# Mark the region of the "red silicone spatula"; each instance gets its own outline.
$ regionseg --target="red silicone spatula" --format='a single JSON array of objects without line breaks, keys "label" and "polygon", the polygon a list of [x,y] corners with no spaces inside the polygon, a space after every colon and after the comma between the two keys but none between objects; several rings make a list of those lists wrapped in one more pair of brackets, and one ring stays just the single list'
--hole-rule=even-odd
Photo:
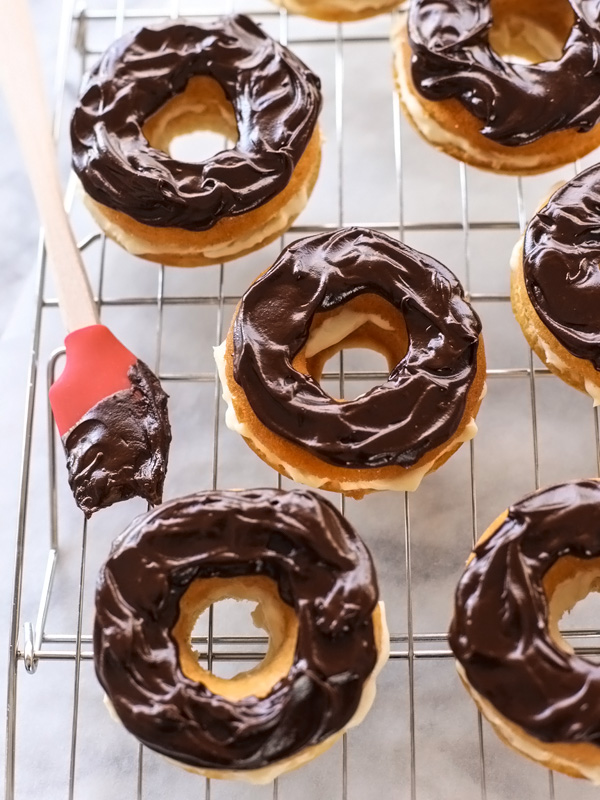
[{"label": "red silicone spatula", "polygon": [[0,61],[1,81],[28,170],[44,228],[45,241],[63,320],[69,332],[65,340],[67,360],[65,369],[50,391],[51,406],[66,451],[69,481],[77,503],[87,516],[102,507],[138,494],[153,504],[161,502],[171,436],[167,410],[167,397],[154,374],[105,327],[101,325],[85,270],[64,209],[51,130],[32,25],[26,0],[7,0],[2,3],[3,21],[3,51]]}]

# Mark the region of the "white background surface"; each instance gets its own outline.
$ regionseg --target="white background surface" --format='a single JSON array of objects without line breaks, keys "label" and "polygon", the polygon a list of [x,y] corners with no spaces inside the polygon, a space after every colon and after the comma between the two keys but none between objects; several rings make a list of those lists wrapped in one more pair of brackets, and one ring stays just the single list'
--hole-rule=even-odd
[{"label": "white background surface", "polygon": [[[508,295],[510,254],[518,230],[471,230],[466,250],[460,164],[429,148],[404,122],[401,136],[403,161],[401,193],[395,175],[391,55],[387,36],[391,19],[387,16],[342,27],[343,37],[380,36],[378,42],[347,41],[343,47],[343,148],[339,163],[336,135],[336,44],[299,44],[292,47],[322,78],[324,94],[323,126],[326,134],[321,174],[313,196],[298,224],[400,224],[402,201],[407,243],[435,255],[466,281],[469,257],[471,292]],[[472,539],[470,449],[466,445],[410,499],[414,632],[445,632],[451,613],[453,592]],[[131,257],[109,242],[106,248],[103,298],[147,298],[147,304],[103,308],[103,319],[125,343],[164,376],[214,372],[211,349],[217,341],[217,305],[193,303],[164,306],[162,340],[156,349],[158,267]],[[476,711],[457,679],[451,659],[416,659],[414,665],[416,796],[421,800],[449,800],[482,797]],[[215,473],[219,488],[277,484],[277,477],[223,424],[224,406],[219,404],[218,461],[213,461],[214,382],[166,380],[174,437],[165,497],[211,487]],[[530,381],[524,377],[490,379],[474,447],[476,527],[480,534],[505,506],[535,487]],[[68,798],[74,667],[73,661],[42,661],[33,677],[19,665],[17,753],[17,797]],[[381,676],[376,704],[364,724],[348,736],[347,798],[410,797],[410,713],[408,660],[391,660]],[[18,494],[19,448],[28,349],[31,343],[33,278],[9,298],[0,353],[5,384],[1,414],[6,457],[2,467],[2,504],[5,544],[0,597],[3,638],[7,627]],[[90,659],[82,662],[73,796],[87,800],[136,796],[139,751],[136,741],[107,717]],[[536,379],[540,483],[597,474],[592,401],[551,377]],[[47,552],[49,523],[45,389],[45,361],[64,336],[55,307],[44,310],[28,514],[22,621],[35,619]],[[407,633],[403,495],[386,493],[347,503],[345,512],[374,552],[392,633]],[[60,557],[46,633],[75,633],[83,521],[70,498],[60,452],[58,460]],[[487,798],[549,798],[549,774],[508,751],[484,724]],[[13,176],[2,189],[3,275],[23,273],[12,266],[14,250],[32,264],[35,216],[14,149],[8,149],[7,174]],[[518,221],[518,181],[465,169],[469,223]],[[476,304],[483,320],[489,368],[529,367],[529,351],[506,301]],[[342,744],[304,769],[279,781],[279,800],[329,800],[344,797]],[[92,632],[94,577],[114,537],[144,505],[139,500],[98,513],[88,528],[83,633]],[[146,750],[143,763],[143,799],[205,797],[205,781],[174,768]],[[165,271],[165,296],[219,296],[220,268]],[[279,243],[224,267],[223,295],[235,297],[278,255]],[[572,167],[521,182],[528,216],[557,180],[574,175]],[[211,798],[258,800],[273,797],[273,789],[212,783]],[[289,38],[335,37],[336,26],[291,18]],[[562,800],[595,797],[596,789],[557,775],[554,795]],[[56,17],[40,1],[33,6],[50,53],[58,27]],[[89,46],[101,50],[115,37],[113,20],[88,25]],[[249,633],[243,615],[216,610],[216,632]],[[86,252],[86,261],[97,288],[103,242],[97,241]],[[79,60],[73,51],[69,64],[67,107],[72,104],[79,78]],[[72,219],[81,238],[96,229],[77,201]],[[380,366],[359,354],[347,354],[346,369]],[[594,624],[594,609],[569,621],[569,626]],[[223,9],[223,4],[197,0],[196,10]],[[277,17],[262,17],[269,32],[278,34]],[[68,154],[65,112],[60,154]],[[113,4],[96,0],[89,7],[115,10]],[[9,141],[7,120],[0,118],[3,141]],[[234,308],[225,304],[223,333]],[[270,10],[270,4],[256,0],[251,8]],[[155,0],[136,5],[160,8]],[[439,642],[422,646],[427,649],[445,646]],[[454,231],[439,225],[456,223]]]}]

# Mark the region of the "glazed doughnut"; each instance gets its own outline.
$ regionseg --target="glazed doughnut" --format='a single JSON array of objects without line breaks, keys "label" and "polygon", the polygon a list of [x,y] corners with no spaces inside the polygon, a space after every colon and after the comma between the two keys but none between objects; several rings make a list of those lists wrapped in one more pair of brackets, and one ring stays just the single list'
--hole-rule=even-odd
[{"label": "glazed doughnut", "polygon": [[[321,136],[317,121],[321,105],[320,81],[295,55],[268,36],[247,17],[239,15],[199,26],[177,23],[159,28],[144,28],[127,34],[111,45],[86,80],[71,122],[73,165],[85,192],[86,204],[104,232],[134,254],[150,260],[180,266],[202,266],[232,260],[265,245],[281,235],[303,209],[315,183],[320,165]],[[235,149],[221,151],[201,164],[177,161],[168,154],[172,138],[200,129],[213,130],[236,142]]]},{"label": "glazed doughnut", "polygon": [[594,399],[594,405],[600,405],[600,283],[597,278],[600,241],[600,167],[594,166],[559,188],[531,220],[524,236],[514,248],[511,261],[511,298],[513,310],[529,344],[550,370],[574,387],[586,392]]},{"label": "glazed doughnut", "polygon": [[[383,234],[371,230],[353,228],[306,237],[285,249],[273,266],[254,282],[237,307],[227,339],[215,352],[227,408],[226,420],[269,465],[298,482],[360,498],[367,492],[386,489],[415,490],[424,475],[438,468],[460,445],[476,434],[475,418],[485,389],[485,358],[479,318],[465,299],[461,285],[452,273],[436,261]],[[364,346],[384,354],[391,370],[387,380],[354,400],[344,401],[331,397],[318,385],[325,363],[341,349]]]},{"label": "glazed doughnut", "polygon": [[[375,697],[375,678],[389,654],[389,638],[370,553],[346,520],[328,502],[309,492],[262,489],[249,491],[209,491],[174,500],[137,518],[115,542],[98,581],[94,633],[94,664],[111,712],[144,744],[179,765],[208,777],[264,783],[313,759],[364,718]],[[258,601],[253,621],[271,635],[267,655],[258,666],[231,679],[219,678],[201,666],[189,640],[198,615],[223,597]]]},{"label": "glazed doughnut", "polygon": [[400,4],[401,0],[272,0],[275,4],[286,9],[292,13],[306,16],[323,21],[338,22],[357,21],[392,11]]},{"label": "glazed doughnut", "polygon": [[598,665],[575,654],[562,637],[557,624],[564,613],[600,586],[600,483],[594,479],[555,486],[525,497],[497,518],[479,540],[458,585],[454,616],[450,630],[450,645],[456,657],[459,675],[479,708],[501,738],[515,750],[546,767],[600,784],[600,674]]},{"label": "glazed doughnut", "polygon": [[596,56],[600,43],[600,0],[569,0],[471,0],[467,4],[461,0],[411,0],[408,10],[402,14],[393,34],[395,53],[394,67],[399,94],[405,113],[419,133],[434,146],[471,165],[496,172],[525,175],[547,171],[586,155],[600,144],[600,71]]}]

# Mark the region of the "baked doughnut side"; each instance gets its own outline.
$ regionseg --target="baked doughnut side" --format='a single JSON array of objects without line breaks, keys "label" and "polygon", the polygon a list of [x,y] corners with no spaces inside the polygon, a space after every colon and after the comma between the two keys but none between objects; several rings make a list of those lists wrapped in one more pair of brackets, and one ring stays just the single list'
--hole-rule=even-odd
[{"label": "baked doughnut side", "polygon": [[[503,741],[522,754],[548,768],[600,783],[600,748],[594,743],[597,739],[593,696],[600,691],[596,665],[576,655],[557,629],[560,617],[600,584],[600,484],[594,479],[555,486],[528,496],[500,515],[479,539],[457,589],[455,611],[449,636],[460,676],[470,695]],[[492,617],[498,621],[497,627],[488,624]]]},{"label": "baked doughnut side", "polygon": [[133,254],[154,262],[183,267],[208,266],[240,258],[274,241],[291,226],[308,201],[318,177],[321,158],[321,132],[318,125],[286,188],[276,197],[264,205],[241,216],[222,219],[209,231],[194,232],[181,229],[153,228],[140,223],[123,213],[99,204],[86,195],[85,203],[101,228],[107,235]]},{"label": "baked doughnut side", "polygon": [[543,324],[529,300],[523,276],[523,242],[521,239],[515,246],[511,258],[511,303],[513,312],[530,347],[540,359],[555,375],[574,388],[587,393],[593,398],[595,406],[600,404],[600,383],[598,374],[590,363],[569,353]]},{"label": "baked doughnut side", "polygon": [[400,0],[349,0],[302,0],[271,0],[277,5],[286,9],[291,13],[303,15],[327,22],[342,22],[357,21],[393,11],[399,4]]},{"label": "baked doughnut side", "polygon": [[598,238],[596,233],[600,219],[600,170],[593,166],[557,189],[539,209],[530,222],[525,234],[515,247],[511,259],[511,298],[514,313],[529,344],[551,371],[576,388],[588,393],[597,405],[600,401],[600,362],[597,355],[600,342],[600,317],[598,313],[600,294],[596,286]]},{"label": "baked doughnut side", "polygon": [[498,737],[507,745],[523,756],[547,769],[560,772],[574,778],[586,778],[595,783],[600,783],[600,763],[590,769],[587,764],[596,764],[598,757],[597,747],[583,743],[578,745],[543,743],[527,734],[504,717],[470,685],[461,666],[457,661],[456,668],[463,685],[484,717],[490,724]]}]

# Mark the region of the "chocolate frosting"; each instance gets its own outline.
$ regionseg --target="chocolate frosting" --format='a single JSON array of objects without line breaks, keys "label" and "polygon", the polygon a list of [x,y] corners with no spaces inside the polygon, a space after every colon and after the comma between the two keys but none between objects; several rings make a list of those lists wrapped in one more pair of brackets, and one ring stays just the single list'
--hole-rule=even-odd
[{"label": "chocolate frosting", "polygon": [[[176,227],[194,231],[206,230],[223,218],[243,214],[266,203],[285,188],[314,131],[321,105],[320,80],[293,54],[266,34],[250,19],[239,14],[199,26],[181,23],[129,32],[110,46],[85,82],[71,125],[73,166],[87,193],[96,201],[153,227]],[[223,151],[201,163],[181,162],[150,146],[141,131],[145,122],[174,96],[184,91],[190,77],[206,76],[217,80],[234,108],[239,136],[235,149]]]},{"label": "chocolate frosting", "polygon": [[142,361],[138,360],[128,371],[131,388],[117,392],[94,405],[62,439],[67,458],[68,479],[77,504],[88,518],[97,510],[134,496],[141,496],[154,506],[161,502],[171,436],[167,407],[167,397],[155,375]]},{"label": "chocolate frosting", "polygon": [[[97,675],[124,726],[148,747],[193,767],[251,769],[263,767],[325,740],[349,722],[357,709],[364,683],[375,667],[377,654],[372,617],[379,595],[371,556],[350,525],[330,503],[309,492],[259,489],[248,491],[208,491],[171,501],[136,519],[115,542],[110,556],[98,579],[94,633],[94,656]],[[264,699],[249,696],[234,702],[212,693],[204,685],[186,677],[180,668],[178,646],[171,633],[178,619],[180,599],[192,582],[202,578],[248,576],[265,575],[275,582],[282,600],[296,610],[299,628],[293,666]]]},{"label": "chocolate frosting", "polygon": [[594,479],[555,486],[531,495],[510,507],[507,518],[490,538],[475,548],[475,554],[458,585],[454,615],[449,634],[451,648],[465,671],[469,683],[505,717],[539,740],[553,742],[600,744],[600,666],[556,645],[548,631],[548,602],[543,586],[543,578],[557,561],[566,556],[585,560],[600,557],[600,483]]},{"label": "chocolate frosting", "polygon": [[573,355],[591,362],[600,371],[600,275],[598,255],[600,251],[600,166],[596,165],[583,172],[560,188],[530,222],[525,235],[523,257],[523,274],[528,296],[539,318],[563,346]]},{"label": "chocolate frosting", "polygon": [[[337,467],[374,468],[392,465],[410,467],[433,448],[450,440],[463,418],[467,396],[477,371],[477,355],[481,322],[466,300],[458,279],[440,263],[383,234],[370,230],[353,228],[307,237],[287,247],[272,267],[251,286],[242,299],[234,322],[234,380],[241,386],[255,415],[268,429]],[[410,340],[407,353],[391,372],[385,382],[353,400],[342,402],[332,399],[313,378],[293,369],[292,362],[306,343],[315,313],[334,310],[361,294],[379,295],[402,313]]]},{"label": "chocolate frosting", "polygon": [[600,120],[600,63],[598,59],[600,44],[600,0],[569,0],[575,16],[575,22],[560,59],[536,64],[519,64],[506,62],[492,48],[488,39],[493,20],[490,0],[414,0],[409,7],[408,32],[412,53],[412,79],[417,90],[426,99],[436,101],[454,98],[483,123],[482,134],[503,145],[516,146],[532,142],[549,133],[573,128],[581,132],[591,129]]}]

